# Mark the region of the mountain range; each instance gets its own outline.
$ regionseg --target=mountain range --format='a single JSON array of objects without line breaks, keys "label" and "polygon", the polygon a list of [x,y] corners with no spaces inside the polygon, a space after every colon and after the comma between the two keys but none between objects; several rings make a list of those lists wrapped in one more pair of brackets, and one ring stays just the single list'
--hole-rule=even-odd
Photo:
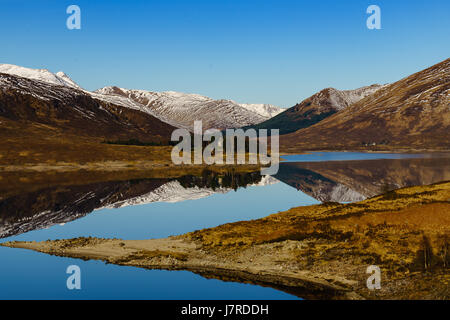
[{"label": "mountain range", "polygon": [[311,150],[450,150],[450,58],[431,67],[393,83],[382,85],[376,84],[353,90],[341,90],[326,88],[286,110],[267,104],[240,104],[230,100],[216,100],[200,95],[175,92],[155,92],[120,88],[115,86],[105,87],[92,92],[85,90],[63,72],[53,73],[45,69],[32,69],[6,64],[0,64],[0,134],[3,138],[2,145],[22,135],[25,139],[39,137],[44,140],[57,137],[56,141],[63,141],[58,135],[70,135],[66,143],[75,137],[94,138],[98,141],[137,141],[145,143],[168,144],[174,128],[185,128],[192,130],[194,120],[203,120],[203,130],[211,128],[223,129],[230,128],[280,129],[280,152],[295,153]]},{"label": "mountain range", "polygon": [[119,104],[122,98],[141,107],[144,112],[148,110],[160,119],[179,127],[186,128],[193,131],[193,122],[200,119],[204,130],[212,128],[218,129],[237,128],[262,122],[283,111],[283,109],[267,104],[239,104],[231,100],[216,100],[197,94],[189,94],[170,91],[171,92],[153,92],[141,90],[132,90],[115,87],[105,87],[94,92],[94,96],[100,99]]},{"label": "mountain range", "polygon": [[202,120],[204,130],[212,128],[220,129],[231,128],[237,128],[262,122],[285,110],[269,104],[240,104],[230,100],[216,100],[197,94],[189,94],[171,91],[167,92],[154,92],[142,90],[132,90],[115,87],[105,87],[92,92],[83,89],[78,85],[63,72],[53,73],[45,69],[33,69],[7,64],[0,64],[0,74],[3,73],[32,80],[37,80],[41,82],[82,92],[96,100],[110,104],[146,113],[174,127],[193,130],[193,124],[195,120]]}]

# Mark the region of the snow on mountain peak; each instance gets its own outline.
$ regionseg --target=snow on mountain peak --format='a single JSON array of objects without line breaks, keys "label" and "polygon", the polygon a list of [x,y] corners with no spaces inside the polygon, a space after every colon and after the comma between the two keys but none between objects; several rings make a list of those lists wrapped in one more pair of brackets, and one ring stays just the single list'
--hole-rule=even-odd
[{"label": "snow on mountain peak", "polygon": [[324,89],[318,93],[311,97],[314,104],[322,105],[324,102],[328,102],[334,108],[338,111],[340,111],[370,95],[374,93],[387,85],[372,84],[374,85],[367,86],[352,90],[340,90],[333,88],[328,88]]},{"label": "snow on mountain peak", "polygon": [[271,118],[284,111],[285,111],[285,109],[269,104],[241,104],[239,105],[248,110],[256,113],[264,117]]},{"label": "snow on mountain peak", "polygon": [[46,69],[34,69],[8,64],[0,64],[0,73],[4,73],[17,76],[34,80],[37,80],[57,85],[72,87],[79,89],[81,88],[63,72],[59,72],[55,74],[50,71]]},{"label": "snow on mountain peak", "polygon": [[130,102],[134,102],[143,106],[143,110],[155,114],[161,119],[169,120],[178,127],[183,127],[192,130],[194,121],[199,120],[203,120],[203,130],[211,128],[221,129],[242,127],[262,122],[284,110],[274,106],[266,104],[240,104],[230,100],[223,99],[217,100],[197,94],[176,92],[174,91],[156,92],[141,90],[127,89],[116,87],[105,87],[95,91],[95,94],[102,95],[102,99],[126,99]]}]

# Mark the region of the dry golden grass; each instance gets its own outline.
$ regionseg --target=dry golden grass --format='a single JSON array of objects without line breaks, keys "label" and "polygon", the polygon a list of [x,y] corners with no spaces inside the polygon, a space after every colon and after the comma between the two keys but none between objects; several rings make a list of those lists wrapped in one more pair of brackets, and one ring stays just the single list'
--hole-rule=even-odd
[{"label": "dry golden grass", "polygon": [[[433,185],[405,188],[353,204],[328,203],[320,205],[296,208],[261,219],[227,224],[214,228],[197,231],[181,236],[187,239],[202,244],[203,249],[212,253],[222,255],[230,254],[234,255],[251,250],[259,250],[261,255],[268,254],[263,249],[270,245],[294,247],[290,254],[294,263],[291,267],[319,274],[332,274],[339,277],[355,280],[354,290],[367,298],[400,299],[450,299],[449,273],[450,259],[449,251],[450,243],[450,181]],[[375,264],[381,268],[383,277],[382,291],[370,292],[364,284],[367,278],[366,267]]]},{"label": "dry golden grass", "polygon": [[[171,155],[173,146],[141,146],[110,144],[104,143],[108,137],[93,137],[76,135],[64,132],[59,129],[41,124],[34,123],[16,122],[0,117],[0,169],[11,171],[28,170],[40,171],[53,170],[76,170],[80,169],[93,170],[120,170],[138,167],[147,167],[173,166]],[[249,163],[249,155],[248,152],[245,156],[245,163]],[[224,155],[224,165],[226,163]]]},{"label": "dry golden grass", "polygon": [[0,141],[0,165],[50,164],[63,163],[73,163],[82,164],[107,161],[130,161],[145,160],[157,163],[170,163],[170,157],[171,147],[134,146],[111,145],[102,143],[105,139],[73,135],[66,133],[62,133],[60,130],[42,125],[16,122],[1,118],[0,136],[3,138]]},{"label": "dry golden grass", "polygon": [[[351,256],[359,256],[363,262],[377,263],[392,272],[410,272],[434,266],[442,267],[448,265],[449,256],[447,252],[450,238],[450,181],[428,186],[405,188],[353,204],[343,204],[331,203],[313,206],[295,208],[257,220],[233,223],[190,233],[186,237],[200,242],[210,250],[234,250],[260,244],[280,242],[287,240],[302,241],[311,244],[296,252],[297,256],[322,257],[324,253],[331,253],[333,259],[337,259],[336,251],[339,259],[345,259]],[[423,247],[429,246],[434,260],[428,266],[424,264],[421,250],[429,250]]]}]

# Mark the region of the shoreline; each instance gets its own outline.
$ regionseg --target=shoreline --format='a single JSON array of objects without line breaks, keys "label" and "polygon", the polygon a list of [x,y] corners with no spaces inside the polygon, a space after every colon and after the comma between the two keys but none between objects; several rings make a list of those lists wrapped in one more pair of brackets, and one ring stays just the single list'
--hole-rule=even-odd
[{"label": "shoreline", "polygon": [[316,299],[364,299],[350,288],[353,282],[330,275],[318,274],[307,272],[291,272],[287,270],[257,266],[251,267],[240,263],[220,262],[215,259],[211,259],[211,255],[198,253],[198,248],[193,248],[191,242],[176,237],[148,240],[131,240],[88,238],[73,239],[96,244],[92,245],[84,245],[84,248],[76,247],[72,249],[66,247],[71,240],[61,240],[54,242],[10,242],[0,243],[3,247],[26,249],[57,256],[75,258],[86,260],[99,260],[109,264],[136,267],[152,270],[189,271],[207,278],[225,281],[235,281],[252,284],[270,287],[295,295],[301,298]]},{"label": "shoreline", "polygon": [[136,161],[132,163],[124,161],[105,161],[101,162],[95,162],[82,164],[76,163],[66,163],[64,162],[52,164],[41,163],[35,164],[13,165],[0,165],[0,172],[62,172],[91,171],[95,171],[114,172],[118,171],[122,172],[127,171],[158,171],[163,170],[190,171],[197,171],[201,169],[223,170],[229,168],[241,169],[246,170],[250,168],[257,170],[261,169],[261,165],[255,164],[218,164],[208,165],[204,164],[178,165],[169,162],[163,163],[158,163],[150,161]]},{"label": "shoreline", "polygon": [[326,149],[322,150],[323,149],[317,150],[310,150],[302,150],[298,152],[286,152],[280,151],[279,154],[280,156],[287,155],[306,155],[316,153],[325,153],[344,152],[373,153],[377,153],[384,154],[382,153],[405,154],[449,154],[450,150],[444,149],[443,150],[439,149],[434,149],[430,150],[426,149],[406,149],[384,150],[370,150],[364,149],[358,150],[360,149],[352,150],[354,149],[344,150],[330,150]]}]

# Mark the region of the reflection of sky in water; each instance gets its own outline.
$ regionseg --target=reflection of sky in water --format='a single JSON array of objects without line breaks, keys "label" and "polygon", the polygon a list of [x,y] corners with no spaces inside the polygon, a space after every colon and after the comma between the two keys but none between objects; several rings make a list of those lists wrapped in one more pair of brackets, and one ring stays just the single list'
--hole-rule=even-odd
[{"label": "reflection of sky in water", "polygon": [[419,158],[438,157],[438,154],[433,155],[429,154],[409,154],[387,153],[371,153],[349,152],[313,152],[308,154],[294,155],[283,155],[280,157],[286,161],[284,162],[308,162],[329,161],[352,160],[362,160],[385,159],[398,159],[415,158]]},{"label": "reflection of sky in water", "polygon": [[[76,298],[89,299],[93,298],[112,299],[120,298],[129,299],[279,299],[288,299],[294,297],[270,288],[205,279],[189,272],[179,271],[162,271],[107,265],[99,261],[84,261],[73,259],[56,257],[20,249],[0,248],[0,299],[17,298]],[[37,230],[1,240],[2,242],[16,240],[26,241],[69,238],[81,236],[112,237],[128,239],[160,238],[235,221],[255,219],[296,206],[314,204],[318,201],[282,183],[265,186],[254,186],[223,194],[215,194],[206,198],[175,203],[154,203],[117,209],[101,209],[77,220],[61,225],[56,225],[44,230]],[[64,269],[70,264],[80,265],[82,272],[82,290],[78,292],[66,290],[65,283],[67,276]]]},{"label": "reflection of sky in water", "polygon": [[[227,282],[211,279],[206,279],[198,275],[185,271],[148,270],[139,268],[107,265],[100,261],[84,261],[77,259],[64,258],[51,256],[27,250],[6,248],[0,247],[1,264],[0,269],[0,299],[290,299],[297,298],[274,289],[245,284]],[[80,266],[82,279],[81,290],[68,290],[65,285],[68,275],[64,272],[68,266],[74,264]]]}]

